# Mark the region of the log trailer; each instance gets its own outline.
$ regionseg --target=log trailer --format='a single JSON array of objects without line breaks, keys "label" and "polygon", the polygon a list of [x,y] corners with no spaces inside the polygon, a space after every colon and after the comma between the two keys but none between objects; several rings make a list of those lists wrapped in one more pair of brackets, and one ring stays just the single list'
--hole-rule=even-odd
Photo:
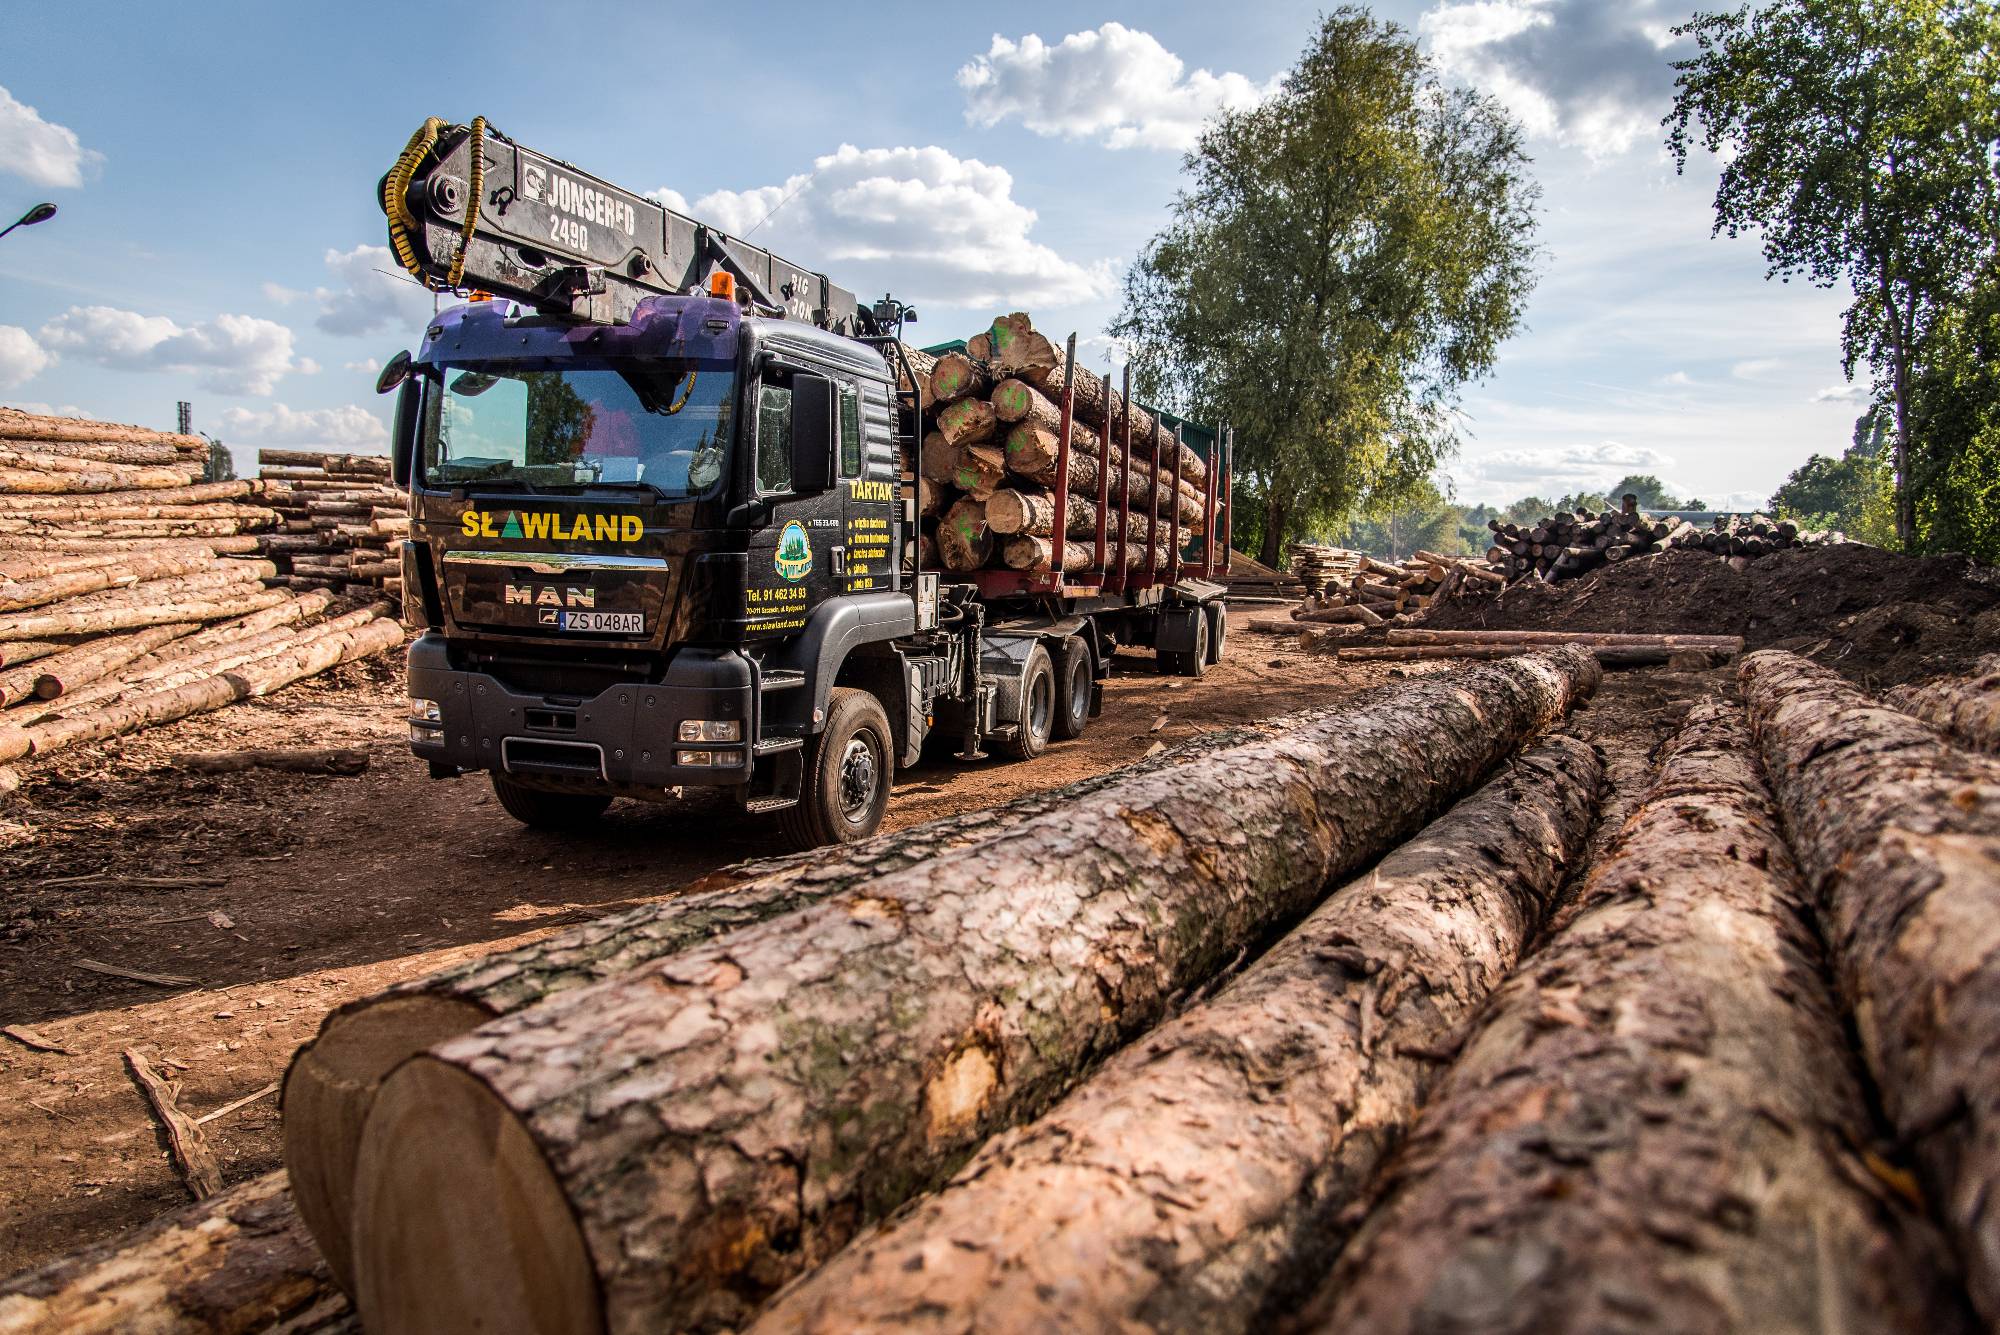
[{"label": "log trailer", "polygon": [[[867,306],[823,276],[517,144],[483,124],[425,123],[380,185],[397,259],[430,290],[470,296],[430,320],[418,351],[391,359],[377,388],[395,393],[394,474],[410,494],[411,534],[401,554],[406,616],[418,633],[409,650],[410,748],[440,778],[487,770],[503,808],[530,826],[577,827],[618,797],[667,802],[693,788],[727,788],[749,812],[773,813],[800,846],[858,840],[880,825],[896,768],[913,765],[933,736],[969,760],[993,751],[1022,760],[1082,731],[1101,708],[1101,682],[1116,646],[1151,646],[1163,671],[1196,676],[1221,653],[1229,506],[1226,458],[1212,469],[1193,543],[1127,570],[1121,536],[1104,534],[1118,494],[1098,495],[1095,537],[1055,535],[1052,573],[924,569],[914,506],[923,392],[900,337],[913,312],[891,298]],[[1073,337],[1065,377],[1055,513],[1064,515],[1075,371]],[[1092,544],[1090,569],[1065,571],[1064,542]]]}]

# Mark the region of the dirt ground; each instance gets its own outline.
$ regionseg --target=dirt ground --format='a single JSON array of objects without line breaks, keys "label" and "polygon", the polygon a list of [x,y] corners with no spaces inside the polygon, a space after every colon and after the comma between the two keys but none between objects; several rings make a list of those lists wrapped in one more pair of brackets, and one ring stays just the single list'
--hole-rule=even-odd
[{"label": "dirt ground", "polygon": [[[67,1051],[49,1054],[0,1037],[0,1274],[31,1266],[144,1221],[187,1200],[151,1116],[121,1060],[129,1047],[181,1080],[180,1105],[199,1117],[272,1084],[330,1007],[462,958],[513,946],[581,920],[660,898],[717,867],[780,850],[774,826],[713,803],[687,809],[619,803],[589,840],[528,832],[501,812],[483,777],[434,783],[405,750],[400,670],[380,661],[347,668],[251,704],[53,758],[0,811],[0,997],[0,1025],[24,1026]],[[1031,764],[931,762],[901,777],[887,818],[890,829],[996,804],[1128,763],[1155,747],[1227,725],[1335,701],[1407,670],[1345,666],[1299,652],[1287,638],[1233,633],[1224,663],[1199,681],[1155,677],[1149,654],[1120,658],[1101,716],[1079,741],[1057,745]],[[344,778],[273,773],[197,776],[175,770],[172,757],[229,746],[366,745],[373,761],[362,776]],[[231,1183],[279,1164],[279,1115],[273,1092],[204,1126]],[[191,981],[161,987],[88,970],[84,961]]]}]

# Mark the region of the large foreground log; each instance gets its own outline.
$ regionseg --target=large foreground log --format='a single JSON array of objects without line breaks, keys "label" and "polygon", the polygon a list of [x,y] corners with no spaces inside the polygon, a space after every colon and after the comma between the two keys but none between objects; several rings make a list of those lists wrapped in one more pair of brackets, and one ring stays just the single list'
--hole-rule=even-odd
[{"label": "large foreground log", "polygon": [[281,1330],[288,1335],[327,1335],[359,1329],[290,1203],[282,1172],[273,1172],[165,1216],[125,1236],[84,1249],[51,1264],[0,1281],[0,1335],[194,1335]]},{"label": "large foreground log", "polygon": [[831,1253],[865,1223],[940,1181],[987,1134],[1035,1115],[1096,1061],[1157,1021],[1174,998],[1320,898],[1330,877],[1356,872],[1595,686],[1600,672],[1587,655],[1567,650],[1387,689],[1336,720],[1106,786],[1047,821],[865,881],[798,913],[492,1022],[404,1064],[382,1085],[366,1123],[356,1169],[355,1264],[359,1305],[371,1329],[634,1330],[740,1321],[754,1301]]},{"label": "large foreground log", "polygon": [[1989,657],[1981,662],[1979,672],[1970,676],[1940,679],[1921,686],[1898,687],[1885,697],[1887,703],[1938,728],[1965,745],[1990,754],[2000,754],[2000,657]]},{"label": "large foreground log", "polygon": [[1590,746],[1557,737],[1533,750],[1324,904],[1228,988],[1120,1053],[1046,1116],[1017,1135],[996,1137],[948,1186],[882,1232],[861,1239],[779,1301],[754,1331],[1134,1330],[1216,1332],[1266,1329],[1323,1255],[1321,1248],[1415,1115],[1446,1051],[1530,941],[1589,830],[1603,771]]},{"label": "large foreground log", "polygon": [[1970,1330],[1943,1241],[1926,1219],[1863,1160],[1874,1127],[1824,974],[1807,895],[1791,860],[1739,711],[1711,702],[1693,710],[1653,788],[1581,895],[1581,911],[1501,990],[1425,1112],[1387,1182],[1384,1198],[1343,1254],[1304,1327],[1385,1335],[1432,1330],[1784,1332]]},{"label": "large foreground log", "polygon": [[1101,774],[1060,789],[839,848],[736,864],[689,884],[676,898],[605,918],[512,951],[470,961],[335,1009],[322,1023],[317,1038],[299,1051],[286,1075],[283,1093],[285,1160],[298,1204],[343,1288],[351,1291],[352,1178],[362,1127],[381,1080],[402,1061],[445,1039],[574,988],[620,976],[646,963],[701,945],[729,932],[798,910],[890,871],[903,870],[1066,809],[1068,803],[1136,774],[1156,773],[1319,717],[1306,715],[1204,734],[1125,770]]},{"label": "large foreground log", "polygon": [[1875,703],[1835,673],[1787,652],[1750,654],[1740,669],[1741,686],[1800,861],[1819,897],[1835,971],[1891,1126],[1915,1156],[1929,1195],[1961,1253],[1975,1305],[1988,1322],[2000,1324],[2000,1082],[1993,1075],[2000,1050],[2000,763],[1950,746],[1928,725]]}]

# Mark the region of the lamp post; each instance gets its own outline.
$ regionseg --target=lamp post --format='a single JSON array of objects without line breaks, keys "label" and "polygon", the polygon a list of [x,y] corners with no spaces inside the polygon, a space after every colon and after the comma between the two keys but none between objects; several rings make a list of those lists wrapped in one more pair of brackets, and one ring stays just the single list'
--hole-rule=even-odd
[{"label": "lamp post", "polygon": [[0,238],[19,227],[37,225],[53,217],[57,212],[57,207],[54,203],[44,202],[35,205],[17,220],[0,231]]}]

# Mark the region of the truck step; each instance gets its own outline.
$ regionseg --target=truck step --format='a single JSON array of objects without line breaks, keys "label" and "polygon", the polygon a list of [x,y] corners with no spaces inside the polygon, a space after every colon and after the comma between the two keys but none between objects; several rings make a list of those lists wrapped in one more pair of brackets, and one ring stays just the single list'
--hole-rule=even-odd
[{"label": "truck step", "polygon": [[765,814],[790,808],[796,806],[799,800],[795,797],[771,796],[749,799],[744,802],[744,811],[749,814]]},{"label": "truck step", "polygon": [[789,752],[799,751],[803,749],[804,742],[802,738],[792,737],[782,737],[759,740],[753,746],[753,756],[757,758]]},{"label": "truck step", "polygon": [[761,690],[766,693],[804,687],[806,680],[805,673],[801,670],[781,669],[766,669],[761,676]]}]

